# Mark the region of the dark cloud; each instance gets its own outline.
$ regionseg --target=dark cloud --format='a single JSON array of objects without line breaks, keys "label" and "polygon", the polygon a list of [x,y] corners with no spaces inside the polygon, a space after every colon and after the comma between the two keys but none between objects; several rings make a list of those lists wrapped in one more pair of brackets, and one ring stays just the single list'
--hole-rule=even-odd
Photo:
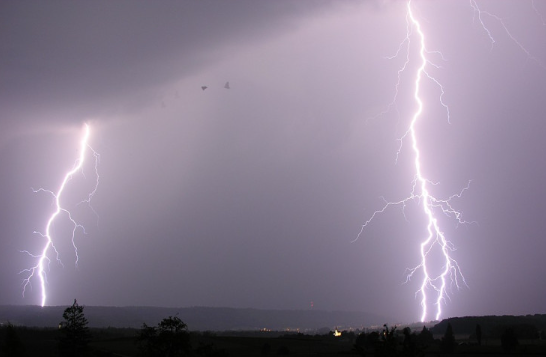
[{"label": "dark cloud", "polygon": [[112,3],[107,1],[83,4],[62,1],[51,4],[32,4],[26,3],[2,4],[1,43],[0,47],[2,74],[1,98],[5,121],[32,123],[44,121],[33,117],[36,110],[62,121],[81,121],[83,117],[111,114],[132,97],[173,80],[179,80],[228,56],[230,51],[237,51],[241,45],[264,42],[274,33],[294,31],[298,26],[298,17],[322,8],[332,8],[329,2],[278,3],[242,1],[236,5],[220,2],[190,2],[151,4],[145,1]]}]

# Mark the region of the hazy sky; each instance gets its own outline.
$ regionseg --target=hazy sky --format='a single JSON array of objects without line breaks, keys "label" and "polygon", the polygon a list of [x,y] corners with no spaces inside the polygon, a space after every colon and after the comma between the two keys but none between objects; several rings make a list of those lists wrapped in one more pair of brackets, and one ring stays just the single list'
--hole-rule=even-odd
[{"label": "hazy sky", "polygon": [[[397,321],[419,320],[419,273],[406,285],[406,270],[419,264],[419,245],[426,232],[421,201],[390,208],[370,223],[354,243],[363,223],[388,200],[399,201],[410,194],[414,173],[412,143],[405,138],[397,161],[397,151],[416,106],[412,91],[417,64],[417,46],[409,50],[410,62],[401,74],[396,98],[397,76],[406,58],[406,1],[213,1],[174,2],[0,2],[0,228],[0,304],[40,304],[41,288],[34,278],[22,297],[23,270],[38,262],[22,250],[38,255],[45,241],[40,235],[54,209],[52,195],[32,190],[41,187],[55,191],[79,154],[79,143],[85,121],[91,126],[91,146],[99,155],[100,184],[90,207],[82,203],[95,180],[92,160],[69,184],[62,201],[87,230],[75,232],[79,258],[77,267],[65,215],[52,225],[62,267],[51,253],[47,287],[49,305],[69,305],[75,297],[84,305],[222,306],[273,309],[311,309],[370,311]],[[435,197],[444,199],[460,192],[471,181],[468,191],[451,202],[470,226],[439,216],[443,230],[456,249],[453,253],[469,286],[450,290],[451,299],[443,305],[444,316],[546,313],[544,214],[545,191],[546,1],[460,1],[413,1],[412,7],[425,35],[432,64],[426,68],[442,85],[450,119],[438,99],[441,91],[433,81],[423,78],[424,112],[416,129],[420,140],[422,167]],[[410,45],[419,44],[414,30]]]}]

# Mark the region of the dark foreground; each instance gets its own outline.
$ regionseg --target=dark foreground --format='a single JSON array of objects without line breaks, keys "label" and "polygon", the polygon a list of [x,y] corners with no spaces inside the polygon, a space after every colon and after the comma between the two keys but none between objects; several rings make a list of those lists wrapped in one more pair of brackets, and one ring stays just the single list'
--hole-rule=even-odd
[{"label": "dark foreground", "polygon": [[[500,339],[489,339],[480,346],[469,337],[456,336],[457,345],[451,353],[442,351],[439,339],[424,348],[410,353],[403,351],[402,337],[397,340],[395,352],[389,353],[367,346],[356,348],[358,335],[354,333],[343,333],[337,338],[332,332],[324,335],[309,335],[285,332],[267,332],[253,331],[251,332],[191,332],[191,356],[215,357],[236,356],[271,356],[282,355],[305,356],[384,356],[388,355],[401,356],[446,356],[450,355],[469,356],[546,356],[546,340],[540,338],[527,340],[519,340],[519,344],[510,351],[503,350]],[[19,341],[21,348],[7,355],[6,348],[6,327],[1,327],[0,332],[0,356],[59,356],[58,343],[60,335],[58,329],[16,327],[16,337]],[[92,338],[88,346],[87,356],[140,356],[140,351],[137,343],[138,329],[102,328],[104,329],[91,329]]]}]

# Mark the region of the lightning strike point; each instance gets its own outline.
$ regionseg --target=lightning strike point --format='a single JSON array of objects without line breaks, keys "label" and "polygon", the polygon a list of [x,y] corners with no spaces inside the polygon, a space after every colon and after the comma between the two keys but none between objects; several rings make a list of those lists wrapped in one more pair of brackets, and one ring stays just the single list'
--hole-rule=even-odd
[{"label": "lightning strike point", "polygon": [[28,275],[23,281],[23,297],[27,288],[31,286],[31,280],[36,278],[39,282],[41,293],[41,307],[45,306],[47,299],[47,292],[46,288],[47,282],[46,265],[49,266],[51,259],[49,256],[53,250],[57,262],[64,267],[54,243],[55,238],[51,233],[51,228],[54,223],[61,215],[65,215],[72,226],[71,241],[75,255],[75,265],[77,266],[79,258],[77,246],[75,240],[76,233],[80,228],[85,235],[85,228],[74,219],[71,212],[60,202],[64,191],[69,182],[77,172],[82,171],[88,152],[91,152],[94,158],[94,173],[96,178],[94,187],[80,203],[87,203],[96,215],[96,213],[90,205],[91,201],[97,190],[99,182],[98,168],[99,156],[89,145],[90,129],[89,125],[85,123],[79,151],[80,155],[76,160],[71,170],[67,172],[61,182],[57,191],[53,191],[41,188],[32,191],[36,192],[45,192],[49,194],[53,197],[55,210],[48,218],[45,228],[45,233],[33,232],[46,240],[40,254],[34,254],[26,250],[20,251],[38,260],[37,264],[32,267],[23,270],[19,273],[27,273]]}]

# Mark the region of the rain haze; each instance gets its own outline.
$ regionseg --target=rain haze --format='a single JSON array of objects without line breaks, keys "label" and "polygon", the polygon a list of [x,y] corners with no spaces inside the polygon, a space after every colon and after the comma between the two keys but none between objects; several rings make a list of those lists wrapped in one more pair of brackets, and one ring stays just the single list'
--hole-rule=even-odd
[{"label": "rain haze", "polygon": [[[92,154],[67,188],[64,199],[86,231],[76,230],[77,259],[70,238],[71,226],[60,218],[51,226],[62,266],[51,251],[47,271],[47,305],[69,305],[75,297],[84,305],[189,307],[193,306],[364,311],[377,313],[399,323],[420,319],[419,271],[406,283],[407,269],[419,265],[420,244],[427,231],[420,200],[387,208],[360,232],[363,224],[388,201],[400,201],[411,193],[415,171],[410,139],[401,140],[417,107],[413,95],[417,56],[415,47],[408,52],[412,61],[404,72],[406,24],[406,1],[203,1],[175,2],[1,2],[0,7],[0,198],[0,304],[40,305],[41,287],[35,276],[22,294],[24,280],[38,260],[24,251],[39,255],[45,241],[41,233],[54,209],[52,195],[35,189],[56,190],[79,154],[84,122],[90,126],[90,145],[98,154],[99,187],[89,204],[82,204],[95,180]],[[427,77],[423,79],[421,94],[425,108],[418,125],[422,169],[435,196],[444,200],[469,188],[450,202],[470,225],[440,216],[442,230],[456,248],[451,253],[466,280],[458,289],[450,284],[441,317],[546,313],[544,213],[545,189],[546,1],[495,1],[412,1],[412,8],[426,36],[429,74],[442,84],[449,115],[439,99],[441,89]],[[410,45],[418,45],[414,30]]]}]

